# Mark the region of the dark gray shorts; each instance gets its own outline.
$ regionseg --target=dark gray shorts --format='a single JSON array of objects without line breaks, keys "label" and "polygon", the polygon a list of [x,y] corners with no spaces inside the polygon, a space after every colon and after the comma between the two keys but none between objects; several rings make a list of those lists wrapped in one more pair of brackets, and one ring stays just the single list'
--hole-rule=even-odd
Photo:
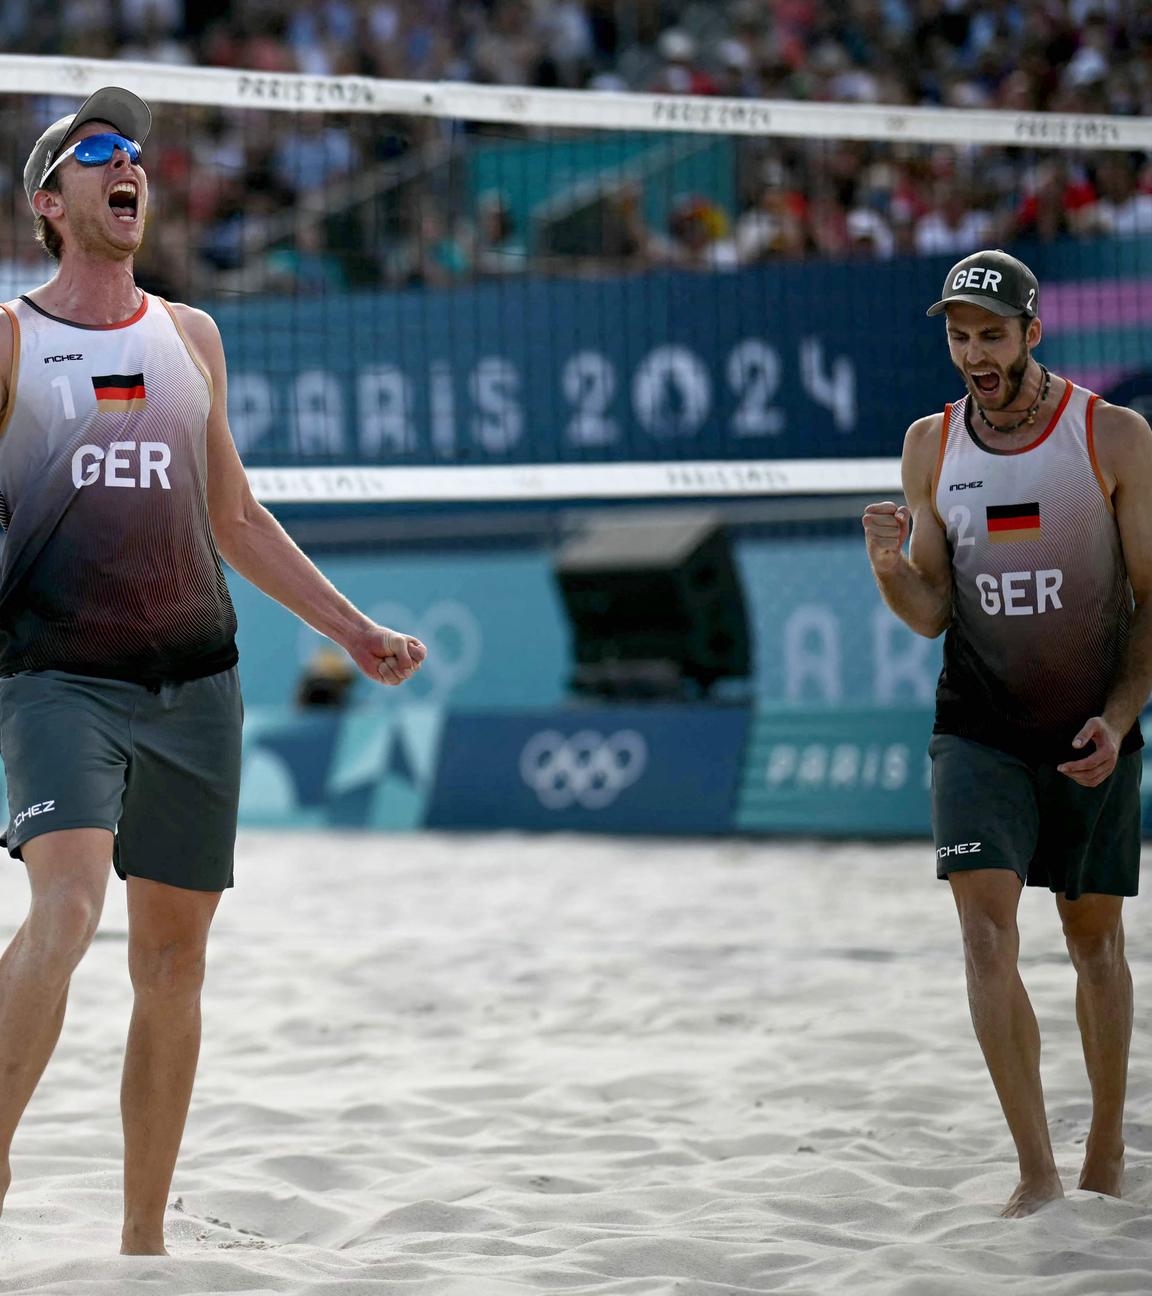
[{"label": "dark gray shorts", "polygon": [[1073,900],[1086,893],[1128,896],[1137,894],[1141,837],[1140,787],[1142,752],[1121,756],[1110,778],[1095,788],[1082,787],[1050,765],[1032,763],[987,745],[952,735],[934,734],[928,748],[932,761],[932,814],[938,877],[945,880],[951,872],[984,868],[1012,869],[1027,885],[1044,886]]},{"label": "dark gray shorts", "polygon": [[155,691],[138,684],[53,670],[34,671],[0,679],[0,750],[8,782],[9,818],[6,841],[10,855],[21,859],[21,846],[35,836],[62,829],[97,827],[115,831],[114,864],[120,877],[135,876],[192,890],[219,891],[231,886],[239,790],[242,707],[236,668],[199,679],[162,685]]}]

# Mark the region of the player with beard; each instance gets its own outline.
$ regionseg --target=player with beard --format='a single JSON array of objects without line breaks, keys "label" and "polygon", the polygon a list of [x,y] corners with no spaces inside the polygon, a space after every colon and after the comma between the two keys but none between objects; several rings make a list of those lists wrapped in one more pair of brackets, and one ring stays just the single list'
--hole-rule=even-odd
[{"label": "player with beard", "polygon": [[913,630],[930,638],[947,631],[931,743],[933,824],[939,877],[950,882],[961,924],[972,1022],[1018,1153],[1020,1178],[1002,1214],[1022,1217],[1064,1194],[1051,1146],[1041,1083],[1039,1031],[1018,967],[1017,908],[1024,884],[1052,890],[1077,978],[1076,1008],[1092,1095],[1092,1111],[1078,1187],[1119,1197],[1124,1167],[1123,1116],[1132,1015],[1132,982],[1124,955],[1123,898],[1137,891],[1140,836],[1141,711],[1152,687],[1152,510],[1152,434],[1143,418],[1049,372],[1033,355],[1041,339],[1038,281],[1022,262],[997,249],[972,254],[953,267],[929,315],[945,314],[950,355],[967,388],[963,399],[911,424],[903,446],[902,479],[907,505],[870,504],[863,518],[869,560],[887,605]]},{"label": "player with beard", "polygon": [[121,1090],[124,1137],[124,1254],[164,1254],[163,1217],[193,1085],[200,1040],[200,997],[209,927],[223,891],[231,885],[239,786],[241,721],[234,614],[219,555],[239,573],[341,646],[373,682],[396,685],[408,680],[426,655],[420,641],[373,623],[337,592],[253,497],[227,425],[225,353],[211,317],[140,291],[132,273],[150,198],[141,156],[152,114],[134,93],[107,86],[45,131],[33,146],[22,177],[40,239],[59,265],[52,281],[0,309],[0,520],[6,532],[0,569],[0,736],[11,812],[5,844],[26,865],[31,893],[30,911],[0,960],[0,1202],[10,1182],[9,1152],[14,1132],[59,1038],[72,971],[94,938],[112,865],[127,885],[128,960],[134,995]]}]

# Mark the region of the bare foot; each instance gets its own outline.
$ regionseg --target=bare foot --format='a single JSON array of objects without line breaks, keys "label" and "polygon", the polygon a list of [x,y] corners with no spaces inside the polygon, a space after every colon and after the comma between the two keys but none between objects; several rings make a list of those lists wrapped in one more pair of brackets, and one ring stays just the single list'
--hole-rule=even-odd
[{"label": "bare foot", "polygon": [[155,1240],[144,1240],[138,1237],[130,1237],[124,1233],[120,1255],[152,1256],[165,1256],[169,1255],[164,1245],[163,1239]]},{"label": "bare foot", "polygon": [[10,1165],[6,1157],[0,1164],[0,1214],[2,1214],[4,1201],[11,1181],[11,1174]]},{"label": "bare foot", "polygon": [[1032,1214],[1049,1202],[1063,1198],[1064,1192],[1058,1175],[1052,1174],[1035,1178],[1023,1177],[1001,1213],[1002,1218],[1021,1218]]},{"label": "bare foot", "polygon": [[1078,1185],[1080,1189],[1115,1197],[1121,1197],[1125,1162],[1123,1149],[1118,1153],[1102,1155],[1091,1152],[1086,1154]]}]

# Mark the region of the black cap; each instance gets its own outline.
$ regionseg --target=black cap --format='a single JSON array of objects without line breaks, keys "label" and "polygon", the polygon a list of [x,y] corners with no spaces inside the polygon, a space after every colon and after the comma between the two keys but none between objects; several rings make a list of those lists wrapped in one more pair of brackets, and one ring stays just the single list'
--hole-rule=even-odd
[{"label": "black cap", "polygon": [[927,315],[932,316],[942,313],[950,302],[960,302],[975,305],[1001,316],[1023,316],[1030,319],[1036,316],[1038,309],[1038,282],[1034,274],[1023,262],[1001,250],[985,250],[971,255],[960,261],[948,272],[940,300],[928,308]]},{"label": "black cap", "polygon": [[99,89],[90,96],[75,114],[61,118],[48,127],[36,142],[27,160],[23,174],[25,192],[30,205],[44,178],[44,174],[69,136],[80,127],[92,121],[104,121],[113,126],[120,134],[143,145],[151,126],[151,112],[146,103],[131,91],[118,87],[111,86]]}]

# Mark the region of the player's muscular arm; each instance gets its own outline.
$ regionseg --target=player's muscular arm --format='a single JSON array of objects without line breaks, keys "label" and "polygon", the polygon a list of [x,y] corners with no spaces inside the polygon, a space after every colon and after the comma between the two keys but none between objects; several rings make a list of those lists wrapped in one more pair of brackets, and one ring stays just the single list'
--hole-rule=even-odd
[{"label": "player's muscular arm", "polygon": [[6,311],[0,310],[0,422],[3,421],[9,396],[8,385],[11,372],[15,342],[11,320]]},{"label": "player's muscular arm", "polygon": [[345,648],[365,674],[389,684],[399,684],[413,673],[426,653],[419,641],[376,624],[339,593],[253,495],[228,426],[225,357],[219,331],[209,315],[186,306],[174,305],[174,310],[195,355],[210,374],[213,394],[207,429],[208,503],[212,531],[221,556],[241,575],[320,632]]},{"label": "player's muscular arm", "polygon": [[1125,657],[1110,690],[1102,715],[1088,717],[1072,745],[1091,748],[1084,758],[1062,764],[1057,769],[1083,786],[1096,786],[1111,774],[1118,758],[1120,744],[1145,705],[1152,687],[1152,521],[1146,504],[1152,493],[1152,432],[1144,419],[1129,409],[1098,402],[1094,419],[1096,453],[1100,474],[1112,500],[1134,599],[1134,610]]},{"label": "player's muscular arm", "polygon": [[[867,506],[863,519],[868,554],[879,589],[889,607],[913,630],[927,637],[936,637],[949,626],[952,616],[953,588],[950,556],[946,536],[931,505],[932,482],[938,453],[941,416],[935,415],[913,422],[906,435],[902,459],[902,485],[908,505],[898,507],[890,501]],[[904,552],[904,544],[911,528],[911,541],[907,556]]]},{"label": "player's muscular arm", "polygon": [[1143,418],[1130,409],[1098,403],[1094,419],[1097,457],[1106,485],[1112,486],[1112,497],[1135,607],[1126,656],[1112,688],[1104,711],[1104,718],[1122,737],[1138,717],[1152,690],[1152,509],[1152,430]]}]

